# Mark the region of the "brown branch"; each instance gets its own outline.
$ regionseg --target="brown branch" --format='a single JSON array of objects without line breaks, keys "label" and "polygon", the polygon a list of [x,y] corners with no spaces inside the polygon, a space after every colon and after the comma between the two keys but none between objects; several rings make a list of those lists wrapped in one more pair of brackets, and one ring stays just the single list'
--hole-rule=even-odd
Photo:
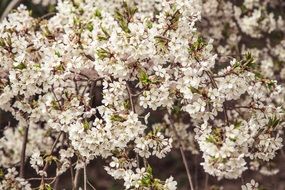
[{"label": "brown branch", "polygon": [[[132,111],[135,113],[136,113],[135,106],[134,107],[133,97],[134,97],[132,93],[129,85],[127,83],[127,89],[128,93],[131,106]],[[137,163],[138,168],[140,168],[140,158],[138,153],[136,153],[136,157]],[[147,166],[147,162],[145,159],[144,162],[145,167]]]},{"label": "brown branch", "polygon": [[26,148],[28,140],[28,136],[29,126],[26,126],[25,129],[24,133],[24,137],[23,141],[21,154],[20,169],[20,177],[23,178],[24,178],[25,172],[25,168],[26,152]]},{"label": "brown branch", "polygon": [[264,108],[259,108],[252,106],[233,106],[235,107],[230,107],[228,108],[232,110],[237,109],[252,109],[262,111],[262,112],[265,111]]},{"label": "brown branch", "polygon": [[[29,181],[39,181],[43,179],[41,178],[30,178],[25,180]],[[56,177],[52,177],[48,178],[43,178],[46,180],[54,180],[55,178]]]},{"label": "brown branch", "polygon": [[180,146],[180,151],[183,161],[186,171],[187,175],[191,190],[194,190],[192,179],[188,164],[186,158],[184,151],[184,148]]},{"label": "brown branch", "polygon": [[70,158],[70,172],[71,178],[71,182],[72,190],[74,187],[74,183],[73,185],[74,178],[74,174],[72,165],[72,161]]},{"label": "brown branch", "polygon": [[84,190],[87,190],[87,172],[86,163],[84,163],[84,171],[83,169],[84,173],[83,171],[84,175]]},{"label": "brown branch", "polygon": [[206,172],[205,182],[204,186],[204,190],[208,190],[208,186],[209,176]]},{"label": "brown branch", "polygon": [[57,14],[54,12],[50,12],[40,17],[41,20],[51,17]]},{"label": "brown branch", "polygon": [[[211,82],[214,88],[218,88],[218,87],[215,81],[210,72],[211,71],[205,71],[205,72],[210,79]],[[223,107],[224,119],[225,119],[228,126],[229,126],[229,121],[227,113],[227,109],[224,101],[223,103]],[[198,61],[197,58],[196,60]]]},{"label": "brown branch", "polygon": [[[55,190],[58,189],[59,182],[61,174],[55,176],[55,182],[54,180],[51,184],[54,182],[54,188]],[[60,147],[61,149],[63,147],[66,137],[66,136],[64,133],[63,136]]]},{"label": "brown branch", "polygon": [[170,125],[173,130],[176,137],[178,141],[180,147],[179,147],[183,162],[186,172],[190,187],[191,190],[194,190],[193,181],[192,183],[192,178],[187,161],[184,151],[185,150],[184,146],[181,142],[181,140],[176,129],[174,125],[174,123],[172,119],[170,119]]},{"label": "brown branch", "polygon": [[53,179],[52,184],[54,181],[54,188],[55,190],[58,189],[59,181],[60,175],[59,175],[57,176],[56,176],[54,180]]},{"label": "brown branch", "polygon": [[60,109],[63,110],[63,107],[60,101],[57,97],[54,91],[54,89],[52,85],[52,90],[51,91],[56,100],[56,102],[57,102]]},{"label": "brown branch", "polygon": [[[61,136],[61,135],[65,132],[61,131],[58,136],[54,142],[50,151],[49,155],[53,155],[51,154],[53,153],[56,146],[59,141],[59,140]],[[44,166],[43,170],[45,173],[48,168],[48,162],[46,162]],[[44,185],[45,181],[44,175],[43,177],[42,175],[41,181],[41,185]]]},{"label": "brown branch", "polygon": [[62,130],[56,139],[51,149],[50,154],[52,154],[61,136],[64,132]]},{"label": "brown branch", "polygon": [[136,111],[135,112],[135,107],[133,101],[131,90],[128,84],[127,83],[127,87],[126,85],[128,93],[131,106],[132,111],[135,113]]},{"label": "brown branch", "polygon": [[9,14],[11,10],[18,6],[23,0],[12,0],[8,5],[5,10],[1,16],[1,19],[0,20],[2,20]]},{"label": "brown branch", "polygon": [[76,190],[79,184],[79,180],[81,168],[80,168],[76,170],[75,177],[73,183],[73,189],[71,190]]},{"label": "brown branch", "polygon": [[87,181],[88,185],[94,190],[96,190],[96,189],[91,183],[88,179]]}]

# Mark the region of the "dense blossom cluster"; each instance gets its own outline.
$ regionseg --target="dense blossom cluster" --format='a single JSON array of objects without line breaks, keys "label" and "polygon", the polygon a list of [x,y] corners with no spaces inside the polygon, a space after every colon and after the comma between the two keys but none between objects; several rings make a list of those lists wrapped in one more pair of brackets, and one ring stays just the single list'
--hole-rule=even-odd
[{"label": "dense blossom cluster", "polygon": [[[225,1],[222,7],[217,0],[203,2],[199,0],[136,0],[132,1],[114,0],[86,0],[84,1],[59,1],[56,7],[58,12],[49,19],[31,17],[27,8],[21,6],[0,23],[0,73],[2,77],[0,83],[0,108],[11,113],[18,122],[15,128],[7,126],[0,141],[0,166],[7,171],[0,186],[8,190],[12,185],[29,190],[30,186],[23,178],[23,172],[18,178],[15,169],[10,169],[19,163],[28,161],[41,178],[41,187],[46,186],[47,168],[55,162],[57,166],[56,177],[70,169],[83,170],[93,160],[101,156],[106,162],[105,170],[115,179],[122,179],[126,189],[142,189],[173,190],[177,188],[177,183],[171,175],[168,179],[157,179],[148,160],[151,157],[163,158],[176,147],[194,154],[202,154],[203,160],[201,164],[206,172],[218,178],[237,179],[248,168],[260,169],[267,175],[277,173],[258,164],[271,161],[282,147],[284,110],[281,106],[283,102],[283,86],[278,85],[273,71],[267,68],[273,67],[273,58],[283,59],[285,46],[284,40],[271,49],[270,41],[264,49],[254,49],[254,53],[245,53],[248,49],[243,43],[238,32],[243,33],[251,38],[261,38],[266,34],[285,27],[281,16],[276,19],[272,13],[266,12],[264,7],[272,4],[265,0],[261,7],[257,1],[245,1],[242,8]],[[240,55],[230,59],[223,65],[215,62],[225,56],[232,56],[233,51],[238,51]],[[209,26],[202,28],[202,34],[197,27],[197,21],[207,19]],[[247,185],[242,189],[256,189],[257,184]],[[162,116],[157,123],[149,122],[158,115]],[[219,34],[224,30],[228,36]],[[229,32],[238,28],[237,33]],[[215,39],[206,40],[203,36]]]},{"label": "dense blossom cluster", "polygon": [[[215,50],[219,55],[218,59],[220,63],[223,63],[232,57],[240,57],[246,52],[251,52],[257,64],[253,68],[255,73],[264,78],[278,80],[283,87],[284,85],[284,55],[285,51],[284,40],[285,32],[284,12],[285,4],[283,1],[273,0],[267,0],[263,1],[259,0],[225,1],[210,0],[208,1],[203,1],[202,21],[200,27],[204,36],[214,39],[214,44]],[[259,138],[263,141],[257,148],[258,152],[254,155],[255,159],[252,160],[250,169],[257,171],[265,175],[273,175],[278,173],[278,169],[269,161],[270,156],[272,159],[274,154],[265,154],[261,151],[268,146],[272,137],[265,134]],[[280,105],[284,104],[284,90],[280,90],[280,94],[273,98],[273,102],[277,103]],[[274,143],[277,146],[282,146],[282,137],[283,133],[281,130],[278,136],[274,137]],[[272,153],[275,145],[271,145]],[[267,162],[262,162],[265,158]],[[211,27],[211,31],[207,29]],[[256,92],[252,91],[253,95]],[[255,96],[261,96],[256,94],[255,94]]]}]

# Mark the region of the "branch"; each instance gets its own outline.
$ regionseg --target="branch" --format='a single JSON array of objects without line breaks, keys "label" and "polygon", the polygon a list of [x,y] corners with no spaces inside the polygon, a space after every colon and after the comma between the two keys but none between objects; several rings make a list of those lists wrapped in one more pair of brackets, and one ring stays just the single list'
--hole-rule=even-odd
[{"label": "branch", "polygon": [[57,102],[60,109],[63,110],[63,107],[60,101],[57,97],[54,91],[54,89],[52,85],[52,90],[51,91],[53,95],[56,100],[56,102]]},{"label": "branch", "polygon": [[74,183],[73,185],[74,178],[74,174],[72,165],[72,161],[70,158],[70,169],[71,181],[71,185],[73,190],[74,188]]},{"label": "branch", "polygon": [[191,190],[194,190],[193,183],[192,184],[192,179],[188,164],[185,156],[184,149],[184,148],[180,146],[180,151],[183,161],[186,171],[187,175]]},{"label": "branch", "polygon": [[[214,88],[218,88],[218,87],[215,80],[214,79],[210,72],[211,71],[205,71],[208,76],[209,77],[212,84]],[[223,107],[224,119],[226,120],[228,127],[229,125],[229,121],[227,113],[227,109],[224,101],[223,103]],[[199,62],[197,59],[195,60]]]},{"label": "branch", "polygon": [[[132,111],[135,113],[136,113],[135,106],[133,100],[134,95],[132,94],[129,84],[127,84],[127,89],[128,93],[131,106]],[[140,168],[140,158],[138,153],[136,153],[137,167]],[[144,165],[146,169],[147,166],[147,162],[145,158],[144,159]]]},{"label": "branch", "polygon": [[239,109],[251,109],[258,110],[264,112],[265,110],[265,108],[260,108],[250,105],[248,106],[235,106],[228,108],[232,110]]},{"label": "branch", "polygon": [[96,190],[96,188],[91,184],[89,180],[87,180],[88,185],[94,190]]},{"label": "branch", "polygon": [[187,176],[189,182],[190,188],[192,190],[194,190],[193,182],[192,181],[192,177],[189,169],[189,165],[188,165],[184,151],[184,149],[185,149],[183,144],[181,143],[181,139],[180,139],[177,131],[173,124],[173,120],[171,119],[169,120],[171,121],[170,124],[171,128],[172,128],[179,143],[180,147],[180,149],[179,147],[180,151],[183,161],[184,166],[186,170]]},{"label": "branch", "polygon": [[20,177],[23,178],[24,178],[25,166],[26,153],[26,149],[28,138],[28,136],[29,126],[26,126],[25,129],[24,133],[24,137],[23,141],[21,154],[20,169]]},{"label": "branch", "polygon": [[209,175],[206,173],[205,182],[204,186],[204,190],[207,190],[208,188]]},{"label": "branch", "polygon": [[11,10],[20,4],[23,0],[12,0],[8,5],[2,15],[0,19],[1,20],[2,20],[9,14]]},{"label": "branch", "polygon": [[[41,178],[30,178],[25,180],[29,181],[39,181],[43,179]],[[55,178],[56,177],[53,177],[49,178],[43,178],[46,180],[54,180]]]},{"label": "branch", "polygon": [[127,87],[126,85],[128,93],[131,106],[132,111],[135,113],[136,111],[135,112],[135,107],[133,101],[131,90],[128,84],[127,83]]},{"label": "branch", "polygon": [[[61,131],[53,144],[51,150],[50,149],[50,154],[48,155],[51,155],[53,153],[56,146],[59,141],[60,138],[63,133],[63,131]],[[48,167],[48,162],[46,162],[44,167],[43,170],[45,173]],[[44,176],[42,176],[41,181],[41,185],[45,184],[44,183],[44,179],[45,180]]]},{"label": "branch", "polygon": [[84,163],[84,190],[87,190],[87,174],[86,167],[86,163]]},{"label": "branch", "polygon": [[[58,189],[59,182],[61,174],[55,176],[54,188],[55,190]],[[61,149],[62,147],[64,144],[64,143],[66,136],[64,133],[63,136],[60,147]],[[58,139],[60,137],[59,135]]]},{"label": "branch", "polygon": [[73,185],[73,189],[71,190],[76,190],[78,186],[79,182],[79,180],[81,168],[80,168],[76,170],[75,179],[74,177]]}]

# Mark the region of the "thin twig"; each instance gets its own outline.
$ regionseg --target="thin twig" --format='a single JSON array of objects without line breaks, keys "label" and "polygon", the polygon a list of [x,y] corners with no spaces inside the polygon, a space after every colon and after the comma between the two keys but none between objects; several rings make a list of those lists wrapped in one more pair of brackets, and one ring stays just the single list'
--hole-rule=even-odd
[{"label": "thin twig", "polygon": [[72,165],[72,161],[70,158],[70,172],[71,178],[71,182],[72,190],[74,187],[74,183],[73,185],[74,178],[74,174]]},{"label": "thin twig", "polygon": [[95,87],[97,82],[92,81],[90,85],[89,92],[89,104],[92,108],[94,102],[95,96],[96,96],[94,92]]},{"label": "thin twig", "polygon": [[26,152],[26,148],[28,140],[28,136],[29,126],[26,126],[25,129],[24,133],[24,137],[22,147],[21,153],[20,170],[20,177],[23,178],[24,178],[25,172],[25,168]]},{"label": "thin twig", "polygon": [[135,107],[133,102],[132,93],[130,88],[128,84],[127,85],[127,89],[128,93],[131,106],[132,111],[135,113],[136,111],[135,112]]},{"label": "thin twig", "polygon": [[63,107],[60,101],[57,97],[54,91],[53,87],[52,85],[52,90],[51,91],[53,95],[56,100],[56,102],[57,102],[60,109],[63,110]]},{"label": "thin twig", "polygon": [[78,186],[79,182],[79,180],[81,168],[80,168],[76,170],[75,177],[73,183],[73,189],[71,190],[76,190]]},{"label": "thin twig", "polygon": [[[132,111],[135,113],[136,113],[135,106],[133,101],[133,97],[134,97],[132,93],[129,85],[127,83],[127,87],[126,85],[128,93],[131,106]],[[137,163],[138,168],[140,168],[140,158],[138,153],[136,153],[136,157]],[[146,163],[144,164],[145,166],[145,168],[147,164]],[[143,161],[145,162],[147,161]]]},{"label": "thin twig", "polygon": [[209,175],[206,173],[205,181],[204,190],[208,190],[208,187]]},{"label": "thin twig", "polygon": [[20,4],[23,0],[11,0],[11,2],[10,2],[1,16],[1,20],[3,20],[10,12],[10,11]]},{"label": "thin twig", "polygon": [[180,148],[180,152],[182,157],[183,163],[187,174],[188,182],[189,180],[190,189],[193,190],[194,190],[193,182],[192,181],[192,177],[189,169],[189,165],[188,165],[184,151],[184,146],[181,142],[177,131],[173,124],[173,123],[172,119],[170,124],[174,132],[176,137],[178,140],[180,146],[179,150]]},{"label": "thin twig", "polygon": [[52,148],[51,149],[50,154],[52,154],[61,136],[64,132],[62,130],[59,135],[57,137],[54,143],[53,144]]},{"label": "thin twig", "polygon": [[79,91],[77,81],[76,81],[74,76],[73,80],[75,87],[76,95],[78,96],[79,95]]},{"label": "thin twig", "polygon": [[85,98],[84,97],[84,95],[86,91],[89,86],[90,81],[88,80],[86,85],[83,90],[81,95],[81,99]]},{"label": "thin twig", "polygon": [[140,160],[139,155],[140,154],[136,153],[137,167],[140,168]]},{"label": "thin twig", "polygon": [[[41,178],[29,178],[25,180],[29,181],[39,181],[43,179]],[[52,177],[48,178],[43,178],[46,180],[54,180],[55,178],[56,177]]]},{"label": "thin twig", "polygon": [[264,111],[264,108],[260,108],[249,105],[250,106],[238,106],[230,107],[228,108],[232,110],[239,109],[252,109],[262,111]]},{"label": "thin twig", "polygon": [[87,181],[88,185],[94,190],[96,190],[96,189],[91,183],[88,179]]},{"label": "thin twig", "polygon": [[87,190],[87,174],[86,167],[86,163],[84,163],[84,190]]},{"label": "thin twig", "polygon": [[[60,138],[63,133],[63,131],[61,131],[53,144],[51,149],[49,155],[53,155],[51,154],[53,153],[56,146],[59,141]],[[46,162],[44,166],[43,170],[45,173],[48,168],[48,162]],[[45,180],[44,176],[42,176],[41,185],[43,185]]]},{"label": "thin twig", "polygon": [[183,161],[186,171],[187,175],[191,190],[194,190],[193,183],[192,184],[192,179],[188,164],[186,159],[183,147],[180,147],[180,151]]},{"label": "thin twig", "polygon": [[57,13],[53,12],[49,12],[51,13],[48,13],[40,17],[40,19],[45,19],[49,17],[53,16]]},{"label": "thin twig", "polygon": [[143,158],[144,166],[146,169],[148,166],[147,159],[145,158]]},{"label": "thin twig", "polygon": [[59,175],[55,177],[54,188],[55,190],[58,189],[59,182],[60,176],[61,175]]},{"label": "thin twig", "polygon": [[[55,176],[54,188],[55,190],[58,189],[59,182],[61,174]],[[61,149],[63,147],[66,137],[66,136],[64,133],[63,136],[60,147]],[[51,185],[53,183],[52,181]]]},{"label": "thin twig", "polygon": [[245,182],[242,174],[241,177],[241,183],[244,184],[245,184]]},{"label": "thin twig", "polygon": [[223,104],[223,111],[226,122],[229,127],[229,121],[227,113],[227,108],[225,104],[225,101]]},{"label": "thin twig", "polygon": [[195,155],[194,156],[194,162],[195,166],[194,171],[195,171],[194,176],[194,180],[195,184],[194,182],[195,186],[194,184],[195,189],[199,189],[198,186],[199,186],[198,181],[198,163],[197,165],[198,161],[198,157]]},{"label": "thin twig", "polygon": [[[209,77],[212,84],[214,88],[218,88],[217,84],[215,80],[210,72],[211,71],[205,71],[208,76]],[[223,108],[224,118],[228,126],[229,126],[229,121],[227,113],[227,108],[225,104],[225,101],[223,104]]]}]

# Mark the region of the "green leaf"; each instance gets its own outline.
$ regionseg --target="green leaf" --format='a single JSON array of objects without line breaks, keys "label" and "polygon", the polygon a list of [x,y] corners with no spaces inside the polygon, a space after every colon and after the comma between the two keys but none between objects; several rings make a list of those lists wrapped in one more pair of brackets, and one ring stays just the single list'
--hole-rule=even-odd
[{"label": "green leaf", "polygon": [[202,50],[202,49],[206,44],[204,39],[200,36],[198,36],[197,40],[192,44],[191,44],[189,48],[189,52],[192,53]]},{"label": "green leaf", "polygon": [[89,23],[88,22],[86,26],[87,30],[90,30],[88,31],[92,32],[94,28],[93,25],[93,24],[94,23],[90,22]]},{"label": "green leaf", "polygon": [[102,34],[98,34],[98,40],[101,41],[105,41],[109,39],[110,37],[110,36],[106,29],[105,28],[101,26]]},{"label": "green leaf", "polygon": [[90,129],[90,125],[88,121],[85,119],[83,123],[84,132],[85,131],[86,131]]},{"label": "green leaf", "polygon": [[244,56],[243,60],[241,61],[241,65],[246,68],[253,68],[257,65],[255,65],[255,61],[251,53],[249,52],[247,52]]},{"label": "green leaf", "polygon": [[216,143],[216,141],[213,135],[209,135],[206,139],[206,141],[214,144]]},{"label": "green leaf", "polygon": [[51,104],[52,108],[56,110],[60,110],[60,108],[57,101],[56,100],[52,100]]},{"label": "green leaf", "polygon": [[61,55],[59,51],[55,51],[55,55],[59,57],[61,57]]},{"label": "green leaf", "polygon": [[111,51],[110,53],[107,49],[101,48],[96,51],[98,52],[96,52],[100,60],[101,58],[102,60],[106,58],[110,58],[112,56]]},{"label": "green leaf", "polygon": [[234,129],[236,129],[240,128],[240,127],[242,123],[241,121],[238,121],[234,123]]},{"label": "green leaf", "polygon": [[149,29],[151,29],[153,26],[153,24],[149,19],[146,23],[146,27]]},{"label": "green leaf", "polygon": [[63,65],[64,64],[61,64],[59,65],[54,69],[59,72],[63,72],[65,69]]},{"label": "green leaf", "polygon": [[112,115],[110,119],[111,119],[111,121],[119,122],[123,122],[127,120],[126,119],[119,115]]},{"label": "green leaf", "polygon": [[4,172],[2,168],[0,168],[0,178],[3,178],[4,176]]},{"label": "green leaf", "polygon": [[278,118],[275,116],[270,118],[269,119],[268,126],[273,128],[278,127],[276,126],[280,123],[280,119],[276,119]]},{"label": "green leaf", "polygon": [[148,76],[146,72],[145,71],[141,71],[139,74],[139,81],[145,86],[151,83],[151,81]]},{"label": "green leaf", "polygon": [[49,185],[51,184],[45,184],[45,190],[53,190],[53,188]]},{"label": "green leaf", "polygon": [[188,87],[192,93],[199,93],[200,91],[198,89],[191,86]]},{"label": "green leaf", "polygon": [[100,10],[98,9],[96,9],[94,15],[96,17],[100,19],[102,19],[102,14]]},{"label": "green leaf", "polygon": [[137,9],[138,8],[129,6],[126,2],[123,2],[123,4],[122,9],[116,9],[115,12],[114,17],[117,22],[124,32],[129,33],[130,33],[130,28],[129,30],[128,25],[131,21],[134,15],[137,11]]},{"label": "green leaf", "polygon": [[179,10],[176,10],[174,14],[173,13],[171,20],[170,18],[170,23],[171,23],[169,27],[170,27],[170,29],[176,30],[178,26],[179,20],[182,14],[181,14]]},{"label": "green leaf", "polygon": [[14,67],[14,69],[17,69],[22,70],[27,68],[27,67],[23,62]]},{"label": "green leaf", "polygon": [[152,175],[153,171],[152,167],[148,164],[147,168],[146,172],[147,170],[147,173]]},{"label": "green leaf", "polygon": [[168,47],[169,39],[166,38],[162,36],[155,36],[154,38],[156,42],[156,46],[157,45],[162,48],[165,49],[169,48]]}]

